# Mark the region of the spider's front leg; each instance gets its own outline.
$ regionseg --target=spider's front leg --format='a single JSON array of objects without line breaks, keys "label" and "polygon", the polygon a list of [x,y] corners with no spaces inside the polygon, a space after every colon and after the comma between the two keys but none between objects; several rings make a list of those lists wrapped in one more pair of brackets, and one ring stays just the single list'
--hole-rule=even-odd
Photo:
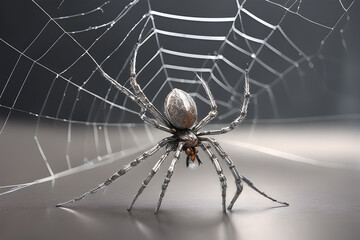
[{"label": "spider's front leg", "polygon": [[156,128],[169,133],[173,134],[173,133],[177,131],[174,129],[170,129],[169,127],[159,124],[157,121],[146,116],[146,110],[144,109],[142,109],[141,118],[144,122],[149,124]]},{"label": "spider's front leg", "polygon": [[197,134],[197,136],[209,135],[213,135],[224,134],[234,129],[246,118],[247,110],[251,95],[250,94],[250,85],[249,81],[248,70],[246,70],[245,77],[245,78],[244,98],[240,114],[233,122],[232,121],[228,127],[225,127],[218,130],[216,130],[204,131]]},{"label": "spider's front leg", "polygon": [[202,119],[194,128],[193,131],[196,132],[213,119],[217,116],[217,106],[213,96],[208,86],[204,80],[203,78],[198,75],[197,76],[198,78],[201,82],[204,89],[207,94],[210,101],[211,107],[211,109],[207,116]]},{"label": "spider's front leg", "polygon": [[226,210],[226,189],[227,187],[226,178],[223,173],[223,171],[216,157],[212,151],[211,152],[210,145],[208,144],[203,142],[199,144],[203,150],[207,153],[211,160],[219,177],[220,182],[222,189],[222,205],[223,211],[225,214]]},{"label": "spider's front leg", "polygon": [[159,211],[161,204],[167,188],[170,182],[170,181],[175,169],[175,166],[180,156],[180,151],[181,153],[183,146],[186,144],[183,142],[179,142],[178,146],[175,153],[175,156],[171,163],[169,168],[168,169],[165,179],[163,183],[162,188],[158,202],[158,203],[155,209],[155,214]]},{"label": "spider's front leg", "polygon": [[164,146],[168,143],[174,139],[170,137],[171,138],[165,138],[158,142],[154,147],[140,155],[134,160],[115,173],[109,178],[104,182],[97,187],[89,191],[78,197],[73,199],[56,205],[57,207],[61,207],[67,204],[76,202],[81,200],[88,196],[93,194],[109,185],[121,176],[123,175],[136,166],[144,160],[158,151]]},{"label": "spider's front leg", "polygon": [[170,123],[161,113],[153,104],[147,97],[137,82],[136,65],[136,61],[137,55],[140,45],[140,41],[142,33],[142,31],[139,36],[138,43],[136,44],[132,63],[131,64],[130,83],[134,90],[136,97],[138,97],[142,103],[145,107],[146,108],[142,108],[144,111],[148,109],[158,120],[165,124],[166,127],[170,127],[171,125]]}]

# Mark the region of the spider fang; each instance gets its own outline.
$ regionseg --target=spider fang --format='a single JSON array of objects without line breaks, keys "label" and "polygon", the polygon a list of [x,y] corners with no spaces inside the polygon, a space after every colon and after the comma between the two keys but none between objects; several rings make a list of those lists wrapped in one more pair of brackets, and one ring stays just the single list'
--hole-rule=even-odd
[{"label": "spider fang", "polygon": [[191,160],[194,165],[195,161],[196,160],[198,161],[198,165],[200,165],[202,163],[199,158],[197,154],[198,152],[198,150],[194,147],[190,148],[186,148],[185,151],[188,156],[187,155],[186,165],[188,168],[190,163],[189,160]]}]

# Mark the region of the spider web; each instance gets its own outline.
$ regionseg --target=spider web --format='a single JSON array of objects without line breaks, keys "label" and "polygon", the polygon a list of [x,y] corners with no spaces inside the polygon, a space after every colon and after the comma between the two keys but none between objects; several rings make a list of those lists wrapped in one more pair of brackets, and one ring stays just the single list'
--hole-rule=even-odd
[{"label": "spider web", "polygon": [[[218,123],[230,122],[238,113],[241,105],[245,68],[249,69],[252,98],[249,108],[249,118],[254,123],[261,119],[294,116],[284,111],[290,107],[278,99],[288,99],[304,84],[307,70],[312,69],[316,72],[326,71],[323,63],[335,58],[324,54],[331,41],[337,44],[346,51],[345,31],[350,19],[348,12],[355,1],[333,0],[320,1],[302,0],[210,1],[166,1],[144,0],[122,1],[59,1],[55,4],[45,1],[25,1],[21,9],[8,3],[8,9],[15,9],[13,16],[2,14],[4,25],[0,33],[1,65],[0,106],[0,137],[7,138],[13,131],[12,123],[24,118],[32,127],[33,147],[38,153],[38,158],[26,160],[44,170],[32,179],[15,178],[3,183],[1,195],[33,185],[102,165],[127,156],[148,147],[155,139],[147,124],[143,125],[140,119],[140,108],[119,90],[105,75],[131,90],[129,79],[129,66],[138,36],[143,31],[137,62],[138,81],[150,100],[161,110],[166,96],[172,88],[185,89],[197,102],[200,118],[209,111],[209,101],[194,73],[200,73],[208,83],[218,105],[219,114]],[[54,129],[61,129],[63,134],[56,137],[59,152],[49,146],[54,140],[44,136]],[[139,138],[136,133],[146,131],[146,138]],[[132,139],[122,139],[126,131]],[[80,141],[83,148],[77,149]]]}]

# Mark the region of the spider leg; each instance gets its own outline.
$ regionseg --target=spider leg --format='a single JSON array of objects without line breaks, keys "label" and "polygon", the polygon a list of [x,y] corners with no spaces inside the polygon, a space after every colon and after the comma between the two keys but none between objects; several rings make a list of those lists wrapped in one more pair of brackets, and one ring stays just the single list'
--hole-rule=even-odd
[{"label": "spider leg", "polygon": [[[147,107],[146,106],[140,99],[140,98],[130,91],[130,90],[119,83],[114,79],[108,75],[105,71],[100,68],[100,70],[103,76],[118,89],[127,96],[133,101],[140,106],[143,111],[146,112]],[[143,114],[139,116],[143,119],[142,120],[154,126],[154,127],[167,132],[173,133],[173,131],[169,128],[160,124],[158,124],[155,120],[148,118],[143,112]],[[148,122],[147,119],[150,119]]]},{"label": "spider leg", "polygon": [[229,126],[216,130],[204,131],[197,134],[197,136],[206,135],[213,135],[224,134],[232,130],[238,126],[245,118],[247,113],[247,110],[250,98],[250,92],[248,70],[246,70],[245,79],[244,98],[240,114],[233,122],[231,122]]},{"label": "spider leg", "polygon": [[76,202],[81,200],[88,196],[93,194],[102,189],[106,187],[116,180],[118,178],[126,173],[134,167],[136,166],[148,157],[152,155],[158,151],[169,142],[173,139],[171,138],[165,138],[160,141],[153,147],[139,156],[134,160],[125,166],[114,174],[104,182],[99,185],[95,188],[74,199],[61,203],[57,204],[56,207],[61,207],[67,204]]},{"label": "spider leg", "polygon": [[241,193],[243,189],[243,186],[240,175],[237,170],[233,162],[215,139],[210,138],[200,137],[201,141],[207,141],[211,143],[214,147],[220,156],[224,159],[228,166],[235,180],[235,184],[237,189],[235,194],[231,202],[228,207],[228,210],[231,210],[234,204]]},{"label": "spider leg", "polygon": [[[132,100],[134,102],[140,106],[142,110],[147,111],[145,110],[149,108],[151,113],[159,120],[165,123],[166,126],[170,126],[168,122],[165,117],[162,116],[162,115],[146,97],[147,101],[148,102],[143,102],[143,98],[139,97],[139,95],[132,92],[129,89],[122,85],[113,78],[110,76],[99,66],[99,70],[106,80],[110,82],[112,84],[119,90]],[[152,122],[147,122],[158,128],[162,130],[167,131],[166,127],[162,127],[161,125],[156,123],[155,121],[150,121]],[[135,48],[134,61],[136,58],[136,56],[139,43],[135,46]],[[135,62],[134,62],[131,67],[131,71],[134,70],[135,72]],[[141,38],[142,33],[145,28],[146,27],[144,27],[140,34],[139,39]],[[142,17],[147,17],[150,15],[148,14],[147,14]],[[142,94],[145,96],[143,92]],[[145,116],[146,117],[144,113],[143,116]],[[136,78],[135,81],[136,83]],[[143,120],[146,122],[144,119]]]},{"label": "spider leg", "polygon": [[196,74],[199,80],[201,81],[202,85],[208,96],[211,104],[211,109],[207,116],[202,119],[194,128],[193,131],[196,132],[213,119],[217,116],[217,106],[213,96],[208,86],[202,77],[201,77],[197,74]]},{"label": "spider leg", "polygon": [[271,197],[264,192],[260,190],[256,187],[254,185],[251,181],[244,176],[242,174],[241,179],[246,183],[248,183],[246,184],[261,195],[273,201],[286,206],[289,206],[289,203],[285,202],[282,202],[275,199]]},{"label": "spider leg", "polygon": [[165,179],[163,183],[162,188],[157,205],[154,212],[155,212],[155,215],[158,212],[162,202],[162,200],[164,196],[169,183],[174,172],[175,166],[180,157],[180,153],[185,143],[180,141],[176,150],[174,158],[171,163],[168,169]]},{"label": "spider leg", "polygon": [[279,201],[271,197],[264,192],[255,187],[253,183],[245,177],[243,175],[239,174],[233,162],[228,156],[221,146],[220,145],[215,139],[211,138],[199,138],[203,141],[208,141],[213,145],[220,156],[225,160],[231,171],[235,179],[236,187],[237,185],[237,190],[231,202],[228,207],[228,210],[231,210],[238,197],[242,191],[243,187],[241,181],[242,180],[250,187],[263,196],[273,201],[284,205],[289,206],[289,204],[288,203]]},{"label": "spider leg", "polygon": [[145,111],[148,109],[157,119],[163,123],[168,127],[172,126],[171,125],[170,123],[161,113],[153,104],[147,97],[137,82],[136,77],[137,79],[136,70],[136,60],[138,51],[140,46],[140,42],[144,28],[143,29],[138,37],[138,41],[136,44],[133,59],[131,65],[130,73],[131,77],[130,79],[130,83],[134,90],[136,97],[142,102],[145,107],[141,109]]},{"label": "spider leg", "polygon": [[156,128],[172,134],[174,133],[174,130],[169,128],[169,127],[159,124],[155,119],[152,119],[146,116],[145,113],[145,109],[142,109],[142,113],[141,118],[144,122],[149,124]]},{"label": "spider leg", "polygon": [[198,156],[197,154],[195,155],[199,165],[203,163],[202,162]]},{"label": "spider leg", "polygon": [[220,183],[222,188],[222,202],[223,212],[226,212],[226,189],[227,187],[226,178],[223,173],[223,171],[219,163],[219,162],[214,154],[211,150],[211,146],[209,144],[205,143],[202,142],[200,145],[204,151],[208,154],[214,166],[216,171],[219,176]]},{"label": "spider leg", "polygon": [[157,162],[154,166],[149,174],[145,180],[143,181],[141,186],[128,208],[127,210],[130,211],[132,208],[134,204],[137,199],[141,194],[153,177],[157,172],[159,169],[161,165],[172,150],[173,146],[169,144],[165,152]]}]

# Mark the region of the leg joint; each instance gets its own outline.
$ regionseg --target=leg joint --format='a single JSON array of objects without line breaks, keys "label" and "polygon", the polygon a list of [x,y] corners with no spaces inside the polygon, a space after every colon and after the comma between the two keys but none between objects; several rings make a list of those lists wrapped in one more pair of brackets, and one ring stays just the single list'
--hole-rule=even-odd
[{"label": "leg joint", "polygon": [[105,186],[107,186],[111,184],[112,180],[111,179],[107,179],[104,183]]},{"label": "leg joint", "polygon": [[218,113],[216,109],[216,108],[212,110],[211,110],[209,114],[209,115],[211,118],[215,118],[216,117]]},{"label": "leg joint", "polygon": [[219,178],[221,182],[226,182],[226,177],[221,173],[219,173]]}]

